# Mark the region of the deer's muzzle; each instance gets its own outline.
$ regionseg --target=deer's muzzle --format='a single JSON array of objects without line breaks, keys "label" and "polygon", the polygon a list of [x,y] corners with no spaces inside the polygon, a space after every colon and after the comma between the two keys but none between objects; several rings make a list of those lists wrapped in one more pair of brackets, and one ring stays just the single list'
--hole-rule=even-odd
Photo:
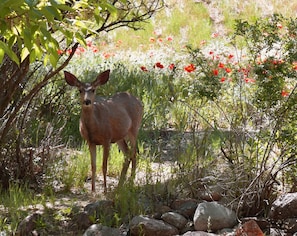
[{"label": "deer's muzzle", "polygon": [[87,99],[85,100],[84,100],[83,104],[89,106],[87,105],[91,105],[91,100]]}]

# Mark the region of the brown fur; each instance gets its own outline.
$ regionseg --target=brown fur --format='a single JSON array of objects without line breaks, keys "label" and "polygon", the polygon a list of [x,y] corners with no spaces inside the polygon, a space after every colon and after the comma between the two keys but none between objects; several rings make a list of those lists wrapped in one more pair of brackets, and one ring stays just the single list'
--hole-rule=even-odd
[{"label": "brown fur", "polygon": [[[104,190],[106,193],[106,184],[107,162],[111,143],[117,143],[119,147],[124,153],[126,157],[120,177],[120,185],[125,180],[126,173],[131,161],[132,161],[132,176],[134,177],[136,169],[136,142],[138,133],[142,120],[143,108],[141,103],[137,98],[130,94],[125,92],[115,94],[114,96],[108,99],[96,99],[95,92],[97,87],[104,84],[108,81],[110,72],[109,69],[99,75],[92,83],[82,83],[72,74],[66,71],[64,71],[66,81],[69,85],[77,87],[80,92],[80,98],[82,106],[80,122],[80,132],[82,136],[88,143],[91,156],[92,178],[92,191],[95,191],[96,161],[96,145],[103,145],[103,165],[102,165],[104,180]],[[131,150],[129,150],[126,140],[130,140]]]}]

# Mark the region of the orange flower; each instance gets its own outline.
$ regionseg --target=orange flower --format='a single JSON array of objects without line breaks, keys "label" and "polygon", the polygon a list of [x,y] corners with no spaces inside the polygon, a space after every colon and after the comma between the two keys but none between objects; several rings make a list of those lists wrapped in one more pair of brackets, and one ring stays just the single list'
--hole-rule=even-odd
[{"label": "orange flower", "polygon": [[220,62],[218,66],[220,68],[224,68],[225,67],[224,63],[222,63]]},{"label": "orange flower", "polygon": [[281,95],[283,97],[288,97],[289,96],[289,92],[285,90],[282,90]]},{"label": "orange flower", "polygon": [[195,71],[196,67],[194,66],[196,65],[190,64],[186,66],[185,65],[184,70],[189,73]]},{"label": "orange flower", "polygon": [[155,42],[155,38],[154,37],[150,37],[149,41],[151,42]]},{"label": "orange flower", "polygon": [[224,70],[228,73],[229,73],[233,70],[231,68],[227,68]]},{"label": "orange flower", "polygon": [[57,50],[58,55],[63,55],[64,53],[64,51],[60,49]]},{"label": "orange flower", "polygon": [[219,73],[220,72],[216,69],[215,70],[214,68],[213,73],[216,77]]}]

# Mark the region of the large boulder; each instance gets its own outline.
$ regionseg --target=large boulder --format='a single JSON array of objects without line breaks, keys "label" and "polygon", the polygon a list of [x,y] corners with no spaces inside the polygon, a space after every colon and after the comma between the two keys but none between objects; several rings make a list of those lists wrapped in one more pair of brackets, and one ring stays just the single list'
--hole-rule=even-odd
[{"label": "large boulder", "polygon": [[38,218],[39,220],[42,216],[43,215],[36,213],[32,213],[34,214],[29,215],[22,220],[18,226],[16,231],[15,235],[20,236],[24,236],[31,235],[31,233],[37,226]]},{"label": "large boulder", "polygon": [[288,193],[286,194],[281,196],[275,200],[272,204],[271,209],[269,213],[269,218],[273,225],[278,228],[283,229],[285,232],[290,233],[295,233],[297,230],[297,193]]},{"label": "large boulder", "polygon": [[296,218],[297,216],[297,193],[288,193],[286,194],[281,196],[275,200],[272,204],[271,209],[269,213],[269,218],[274,221],[283,220],[290,218]]},{"label": "large boulder", "polygon": [[175,227],[161,220],[152,219],[144,216],[134,216],[130,223],[130,232],[131,236],[169,236],[178,235],[179,233],[178,229]]},{"label": "large boulder", "polygon": [[185,217],[177,213],[173,212],[166,212],[168,213],[164,213],[161,217],[162,220],[174,226],[180,230],[184,228],[186,225],[188,221],[187,220]]},{"label": "large boulder", "polygon": [[232,228],[236,225],[237,221],[237,218],[235,213],[229,209],[220,204],[216,202],[205,202],[198,204],[197,208],[195,212],[194,219],[193,218],[195,230],[200,231],[208,231],[210,230],[214,232],[225,228]]}]

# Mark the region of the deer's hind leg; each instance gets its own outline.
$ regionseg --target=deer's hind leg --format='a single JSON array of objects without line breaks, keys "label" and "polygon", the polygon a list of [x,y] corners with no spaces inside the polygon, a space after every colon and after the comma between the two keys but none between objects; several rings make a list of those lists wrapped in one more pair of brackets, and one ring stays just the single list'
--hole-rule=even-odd
[{"label": "deer's hind leg", "polygon": [[127,143],[124,139],[117,141],[117,145],[118,144],[120,150],[124,153],[125,157],[121,173],[119,183],[119,185],[122,185],[126,178],[127,171],[130,164],[130,160],[129,149]]}]

